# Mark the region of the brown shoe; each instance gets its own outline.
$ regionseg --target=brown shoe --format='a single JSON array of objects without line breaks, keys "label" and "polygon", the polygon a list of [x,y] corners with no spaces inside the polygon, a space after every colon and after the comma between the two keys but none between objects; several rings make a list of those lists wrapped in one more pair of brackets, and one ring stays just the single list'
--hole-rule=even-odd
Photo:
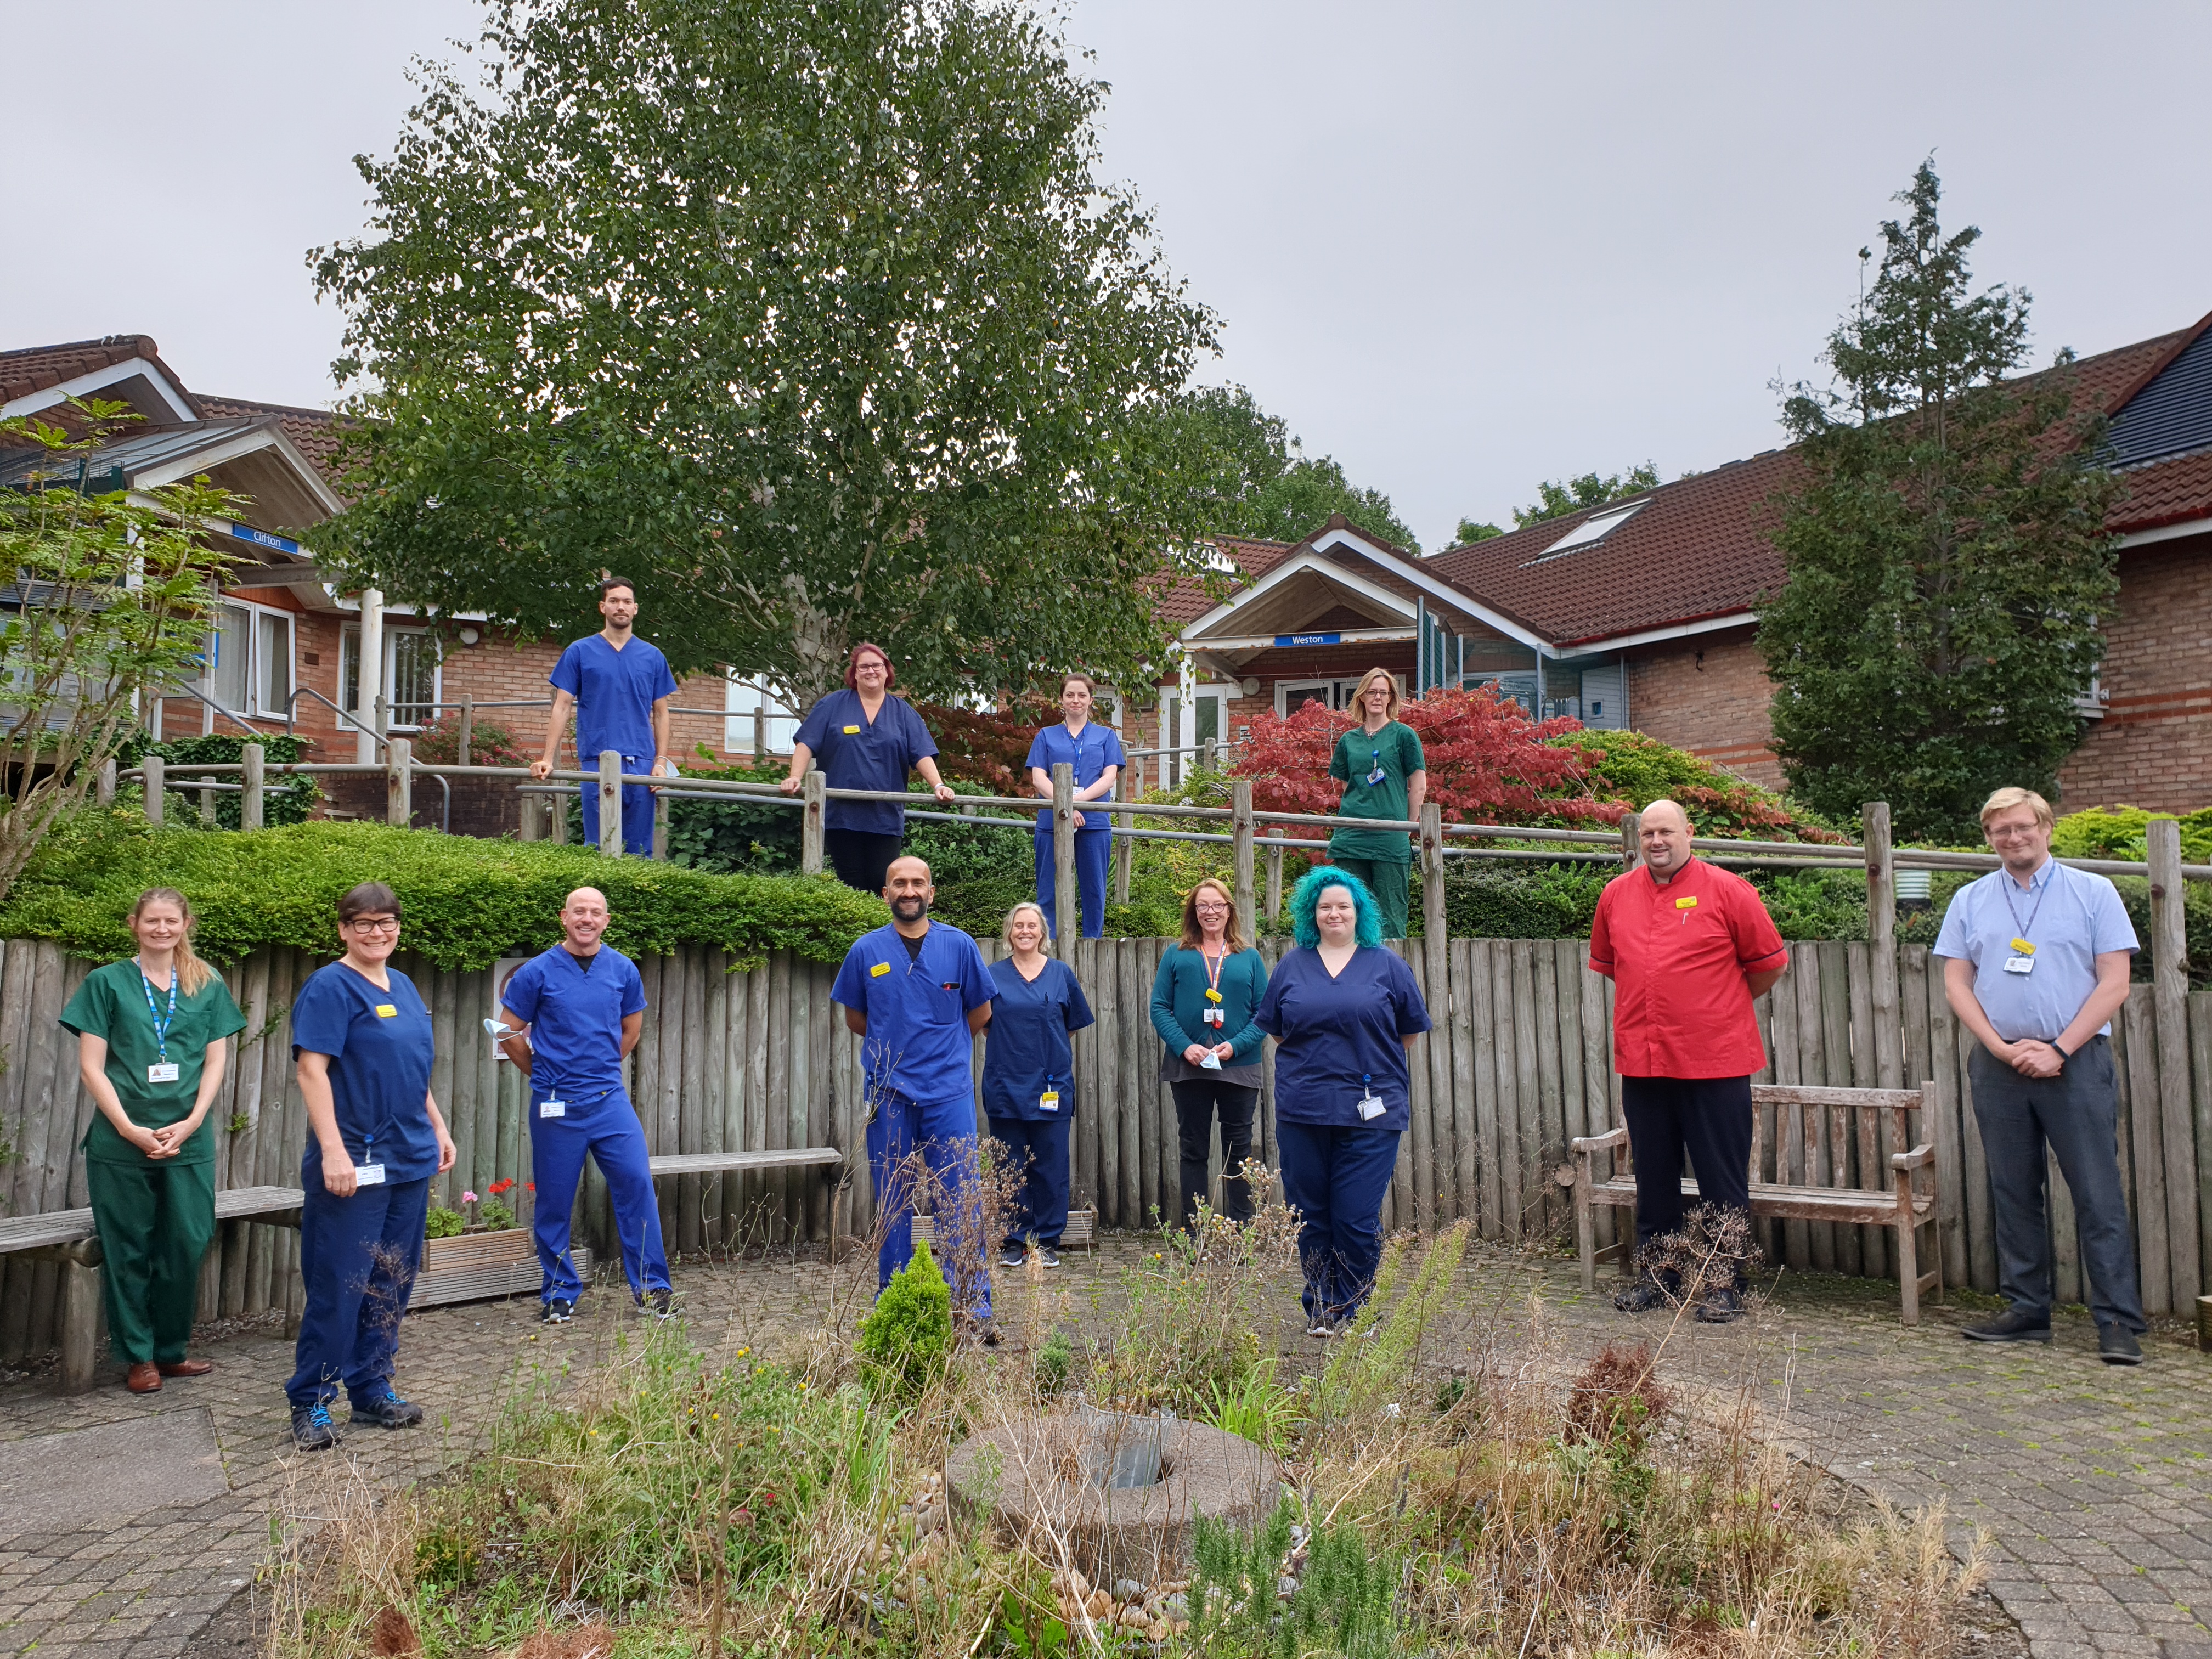
[{"label": "brown shoe", "polygon": [[166,1377],[191,1377],[207,1375],[214,1369],[212,1362],[203,1358],[188,1358],[177,1362],[158,1364],[157,1369],[161,1376]]},{"label": "brown shoe", "polygon": [[160,1369],[153,1362],[137,1362],[130,1366],[126,1378],[126,1388],[135,1394],[147,1394],[161,1390],[162,1386]]}]

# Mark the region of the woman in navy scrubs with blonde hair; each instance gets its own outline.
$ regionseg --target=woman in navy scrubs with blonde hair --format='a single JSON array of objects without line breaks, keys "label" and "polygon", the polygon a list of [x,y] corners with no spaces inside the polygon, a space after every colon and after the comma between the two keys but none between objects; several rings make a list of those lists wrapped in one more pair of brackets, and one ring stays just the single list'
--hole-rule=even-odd
[{"label": "woman in navy scrubs with blonde hair", "polygon": [[1405,963],[1382,945],[1382,920],[1373,896],[1355,876],[1322,866],[1302,878],[1290,901],[1297,946],[1278,962],[1255,1021],[1277,1040],[1274,1076],[1277,1142],[1285,1203],[1300,1215],[1299,1244],[1310,1336],[1326,1338],[1348,1328],[1370,1290],[1382,1253],[1380,1210],[1394,1170],[1401,1137],[1410,1123],[1408,1050],[1413,1039],[1432,1026],[1417,983]]},{"label": "woman in navy scrubs with blonde hair", "polygon": [[989,965],[997,994],[985,1037],[982,1092],[987,1117],[1000,1157],[1023,1177],[1004,1247],[1003,1267],[1024,1266],[1032,1241],[1042,1266],[1054,1268],[1070,1205],[1069,1127],[1076,1104],[1072,1076],[1072,1034],[1095,1023],[1076,975],[1066,963],[1043,955],[1045,918],[1040,906],[1025,901],[1010,909],[1001,930],[1011,955]]}]

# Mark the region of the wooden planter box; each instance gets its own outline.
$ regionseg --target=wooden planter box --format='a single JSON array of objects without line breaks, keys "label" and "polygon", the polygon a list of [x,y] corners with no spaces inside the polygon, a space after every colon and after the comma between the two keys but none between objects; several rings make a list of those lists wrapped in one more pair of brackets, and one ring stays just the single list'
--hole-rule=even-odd
[{"label": "wooden planter box", "polygon": [[[409,1306],[413,1309],[538,1292],[543,1283],[532,1232],[526,1226],[511,1229],[426,1240],[421,1268],[415,1281]],[[590,1250],[574,1245],[571,1252],[579,1276],[588,1282],[592,1267]]]}]

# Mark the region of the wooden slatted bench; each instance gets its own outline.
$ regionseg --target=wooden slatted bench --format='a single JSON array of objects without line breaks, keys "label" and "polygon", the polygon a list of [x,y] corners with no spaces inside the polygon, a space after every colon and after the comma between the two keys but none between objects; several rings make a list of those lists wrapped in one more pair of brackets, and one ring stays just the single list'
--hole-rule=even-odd
[{"label": "wooden slatted bench", "polygon": [[[0,1255],[21,1254],[59,1263],[62,1268],[63,1332],[57,1391],[74,1394],[91,1388],[95,1379],[104,1257],[89,1207],[0,1219]],[[297,1227],[303,1195],[299,1188],[266,1186],[220,1190],[214,1195],[216,1222],[244,1220]]]},{"label": "wooden slatted bench", "polygon": [[[1936,1152],[1932,1139],[1911,1142],[1908,1118],[1917,1111],[1923,1133],[1938,1133],[1933,1081],[1915,1091],[1753,1085],[1753,1132],[1749,1166],[1753,1215],[1813,1222],[1885,1225],[1895,1230],[1903,1323],[1917,1324],[1923,1291],[1942,1295],[1941,1244],[1929,1251],[1935,1267],[1920,1272],[1917,1231],[1943,1219],[1935,1176]],[[1596,1261],[1603,1255],[1618,1255],[1625,1274],[1633,1273],[1633,1245],[1624,1242],[1601,1252],[1595,1246],[1595,1211],[1599,1205],[1634,1211],[1636,1181],[1618,1155],[1628,1146],[1626,1127],[1573,1140],[1572,1182],[1583,1289],[1595,1290]],[[1893,1152],[1887,1159],[1887,1190],[1840,1187],[1822,1179],[1832,1172],[1842,1180],[1851,1162],[1847,1148],[1838,1148],[1826,1127],[1835,1113],[1843,1113],[1858,1147],[1863,1181],[1876,1174],[1876,1127],[1883,1113],[1890,1117],[1888,1145],[1911,1150]],[[1778,1126],[1802,1131],[1783,1138],[1796,1142],[1798,1182],[1763,1181],[1765,1107],[1777,1111]],[[1684,1198],[1694,1200],[1698,1191],[1695,1178],[1682,1180]]]}]

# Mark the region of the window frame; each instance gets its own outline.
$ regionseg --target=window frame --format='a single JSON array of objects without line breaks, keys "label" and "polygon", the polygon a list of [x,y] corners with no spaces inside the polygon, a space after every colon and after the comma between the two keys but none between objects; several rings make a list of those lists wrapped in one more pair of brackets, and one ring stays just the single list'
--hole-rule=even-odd
[{"label": "window frame", "polygon": [[[253,723],[289,724],[292,712],[289,701],[299,690],[298,665],[299,632],[296,612],[219,592],[213,605],[241,613],[246,659],[243,681],[246,694],[239,708],[226,707],[226,713]],[[264,644],[264,622],[270,618],[281,619],[284,627],[286,704],[273,712],[264,706],[262,693],[269,678]],[[202,697],[204,733],[214,731],[215,706],[205,700],[216,696],[216,676],[219,669],[220,633],[211,617],[197,688]]]}]

